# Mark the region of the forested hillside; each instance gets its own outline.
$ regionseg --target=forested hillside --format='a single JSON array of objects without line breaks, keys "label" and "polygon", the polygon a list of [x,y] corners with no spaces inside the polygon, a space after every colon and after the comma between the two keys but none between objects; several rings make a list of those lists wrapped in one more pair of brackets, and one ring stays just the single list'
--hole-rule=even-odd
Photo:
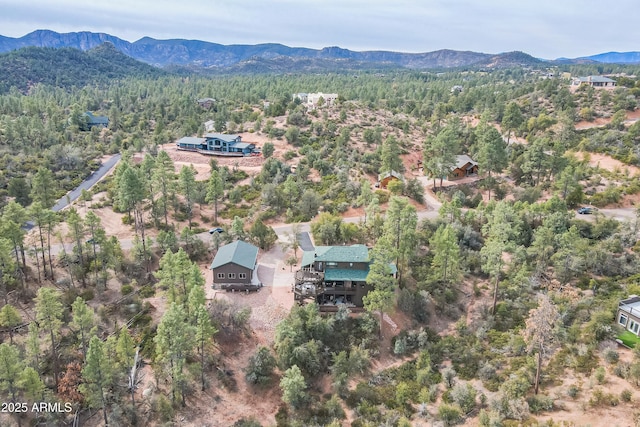
[{"label": "forested hillside", "polygon": [[62,88],[79,88],[89,85],[104,84],[115,79],[130,77],[151,78],[165,75],[163,71],[151,66],[137,61],[119,52],[109,42],[85,52],[71,48],[45,48],[29,47],[7,53],[0,54],[0,72],[3,77],[0,83],[0,93],[7,93],[12,86],[24,93],[39,83]]},{"label": "forested hillside", "polygon": [[[38,49],[24,69],[58,63],[64,77],[83,61],[95,64],[78,85],[40,79],[38,84],[10,83],[0,97],[0,395],[14,410],[0,414],[0,425],[91,425],[334,426],[524,425],[586,425],[599,418],[630,426],[639,416],[640,350],[632,348],[639,338],[621,327],[615,314],[620,300],[640,292],[639,221],[640,180],[640,84],[637,67],[590,65],[546,69],[518,68],[421,72],[389,69],[382,72],[224,76],[168,75],[115,58],[111,47],[92,52]],[[291,287],[300,268],[307,231],[315,245],[367,245],[370,265],[364,307],[350,314],[346,304],[296,306]],[[210,264],[222,245],[239,239],[259,247],[257,275],[264,286],[252,294],[214,289]],[[239,135],[262,150],[260,156],[224,158],[177,150],[175,141],[184,136],[201,136],[210,131]],[[65,211],[52,212],[53,203],[95,170],[99,162],[116,152],[123,155],[116,168]],[[608,89],[572,85],[565,72],[575,76],[610,73],[618,86]],[[458,180],[450,176],[458,155],[467,155],[477,164],[478,173]],[[338,93],[337,101],[305,105],[294,93]],[[109,118],[108,127],[85,130],[85,111]],[[60,403],[58,411],[33,411],[33,402]],[[16,51],[1,58],[18,65],[22,54]],[[403,178],[380,182],[392,171]],[[591,214],[575,213],[587,205]]]}]

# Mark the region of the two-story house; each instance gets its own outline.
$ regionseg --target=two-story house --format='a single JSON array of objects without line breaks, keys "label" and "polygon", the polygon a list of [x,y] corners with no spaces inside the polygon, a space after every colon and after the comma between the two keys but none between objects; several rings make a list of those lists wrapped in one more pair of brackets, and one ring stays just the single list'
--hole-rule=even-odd
[{"label": "two-story house", "polygon": [[259,281],[257,275],[257,265],[258,247],[242,241],[238,240],[219,248],[214,258],[210,267],[213,275],[213,286],[226,290],[236,290],[247,291],[259,289],[262,285]]},{"label": "two-story house", "polygon": [[369,270],[370,261],[368,248],[364,245],[357,245],[348,246],[319,246],[311,251],[305,251],[302,258],[301,269],[295,273],[294,298],[300,305],[309,300],[318,303],[322,311],[332,311],[337,310],[337,304],[344,304],[353,310],[364,307],[363,298],[372,288],[366,281]]},{"label": "two-story house", "polygon": [[242,142],[241,136],[237,135],[214,133],[206,133],[203,138],[195,137],[184,137],[177,141],[176,145],[179,150],[194,151],[204,154],[222,156],[235,156],[239,157],[244,156],[258,155],[260,152],[253,143]]}]

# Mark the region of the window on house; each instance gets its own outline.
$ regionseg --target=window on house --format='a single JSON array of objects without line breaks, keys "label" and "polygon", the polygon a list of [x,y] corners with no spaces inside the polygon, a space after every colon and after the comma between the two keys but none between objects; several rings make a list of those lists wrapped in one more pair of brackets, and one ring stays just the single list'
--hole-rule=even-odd
[{"label": "window on house", "polygon": [[623,313],[621,313],[619,319],[619,324],[623,326],[626,326],[628,319],[627,315]]},{"label": "window on house", "polygon": [[236,277],[235,273],[228,273],[228,278],[231,279],[235,279],[235,275]]},{"label": "window on house", "polygon": [[326,265],[328,267],[334,267],[338,265],[338,263],[336,262],[327,262]]},{"label": "window on house", "polygon": [[640,328],[640,324],[639,324],[633,320],[629,320],[629,325],[628,329],[635,334],[638,335],[639,330]]},{"label": "window on house", "polygon": [[238,276],[239,279],[246,279],[246,273],[239,273]]},{"label": "window on house", "polygon": [[215,276],[219,279],[223,279],[225,278],[225,274],[223,273],[217,273],[217,276]]}]

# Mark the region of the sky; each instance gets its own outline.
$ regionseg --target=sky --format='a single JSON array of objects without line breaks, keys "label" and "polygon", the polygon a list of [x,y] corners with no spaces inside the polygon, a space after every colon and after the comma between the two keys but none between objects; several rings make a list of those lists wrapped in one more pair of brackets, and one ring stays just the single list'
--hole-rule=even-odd
[{"label": "sky", "polygon": [[403,52],[429,52],[441,49],[465,50],[488,53],[498,53],[519,50],[543,59],[572,58],[613,51],[640,51],[640,30],[637,0],[619,0],[613,3],[590,0],[271,0],[39,0],[22,1],[0,0],[0,36],[20,37],[37,29],[46,29],[61,32],[89,31],[106,33],[132,42],[146,36],[158,39],[193,39],[225,44],[281,43],[293,47],[320,48],[334,46],[357,51],[374,50],[389,50]]}]

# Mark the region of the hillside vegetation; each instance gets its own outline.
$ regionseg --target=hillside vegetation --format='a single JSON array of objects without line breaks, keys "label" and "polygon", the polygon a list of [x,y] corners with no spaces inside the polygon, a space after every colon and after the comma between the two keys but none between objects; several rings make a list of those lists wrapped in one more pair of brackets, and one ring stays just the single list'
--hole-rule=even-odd
[{"label": "hillside vegetation", "polygon": [[[602,418],[628,425],[639,418],[640,351],[618,346],[617,302],[640,291],[639,199],[640,125],[637,116],[640,88],[636,67],[612,67],[619,87],[609,90],[571,87],[561,72],[584,76],[600,71],[593,65],[547,69],[517,68],[423,72],[390,69],[383,72],[216,76],[159,74],[105,47],[92,52],[44,49],[14,52],[5,56],[34,74],[38,64],[60,63],[60,75],[72,75],[77,64],[89,60],[83,85],[31,77],[8,87],[0,96],[0,391],[4,402],[57,402],[70,411],[0,413],[0,425],[69,424],[76,418],[83,425],[346,426],[474,425],[491,426],[587,424]],[[290,285],[301,258],[299,231],[309,229],[316,245],[366,244],[373,263],[367,281],[373,286],[362,313],[350,314],[344,305],[326,315],[314,304],[294,308]],[[239,238],[260,247],[261,273],[271,281],[256,294],[215,292],[208,267],[219,246]],[[237,133],[263,150],[260,157],[224,159],[177,151],[174,143],[179,137],[202,135],[209,120],[216,132]],[[52,212],[53,203],[94,171],[101,159],[115,153],[123,154],[115,170],[64,212]],[[477,161],[480,175],[456,182],[444,179],[457,154],[467,154]],[[339,93],[336,103],[307,108],[292,93]],[[109,116],[109,127],[82,131],[82,113]],[[384,189],[377,186],[378,174],[394,170],[405,177]],[[574,211],[583,204],[602,208],[590,216]],[[204,97],[216,100],[206,109],[195,101]],[[392,263],[397,276],[387,274]]]}]

